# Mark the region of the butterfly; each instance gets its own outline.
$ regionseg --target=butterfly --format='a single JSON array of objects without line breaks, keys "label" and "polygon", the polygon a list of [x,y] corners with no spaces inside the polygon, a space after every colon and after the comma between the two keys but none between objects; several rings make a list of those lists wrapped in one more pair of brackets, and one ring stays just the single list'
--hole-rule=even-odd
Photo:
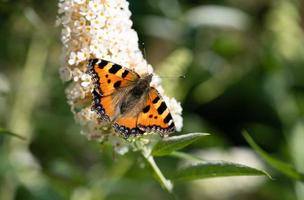
[{"label": "butterfly", "polygon": [[88,61],[88,72],[91,76],[94,87],[92,91],[93,100],[92,109],[97,112],[101,120],[112,123],[113,129],[127,139],[131,135],[139,135],[145,132],[156,132],[163,136],[175,131],[175,125],[171,114],[166,104],[158,91],[154,87],[150,87],[150,85],[153,75],[151,74],[140,76],[135,72],[120,65],[104,60],[95,58]]}]

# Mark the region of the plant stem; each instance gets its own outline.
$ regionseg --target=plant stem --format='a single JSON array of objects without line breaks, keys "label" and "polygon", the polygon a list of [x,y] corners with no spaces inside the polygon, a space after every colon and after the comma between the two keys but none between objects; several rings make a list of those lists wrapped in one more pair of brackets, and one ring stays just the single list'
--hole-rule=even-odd
[{"label": "plant stem", "polygon": [[163,187],[164,189],[170,193],[172,193],[173,185],[171,181],[165,178],[161,171],[155,162],[154,158],[152,157],[154,156],[148,155],[146,156],[143,152],[143,155],[151,166],[157,176],[158,179],[160,183]]}]

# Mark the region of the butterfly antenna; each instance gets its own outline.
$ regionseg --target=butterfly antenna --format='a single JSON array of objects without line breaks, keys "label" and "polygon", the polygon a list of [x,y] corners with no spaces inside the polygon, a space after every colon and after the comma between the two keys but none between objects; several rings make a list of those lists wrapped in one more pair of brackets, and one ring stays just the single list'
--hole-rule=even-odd
[{"label": "butterfly antenna", "polygon": [[142,42],[143,54],[145,60],[147,60],[146,52],[145,48],[145,44],[146,43]]},{"label": "butterfly antenna", "polygon": [[159,76],[160,78],[164,78],[177,79],[185,79],[186,77],[186,75],[181,75],[177,76]]},{"label": "butterfly antenna", "polygon": [[[140,43],[142,44],[143,54],[145,60],[147,61],[146,51],[145,47],[145,43],[144,42]],[[147,69],[147,73],[149,73],[148,64],[147,67],[146,71]]]}]

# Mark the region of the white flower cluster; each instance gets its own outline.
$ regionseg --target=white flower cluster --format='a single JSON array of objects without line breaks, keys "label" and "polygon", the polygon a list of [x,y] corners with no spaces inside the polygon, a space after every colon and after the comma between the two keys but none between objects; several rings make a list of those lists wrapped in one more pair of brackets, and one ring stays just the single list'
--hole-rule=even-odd
[{"label": "white flower cluster", "polygon": [[[132,28],[132,22],[130,19],[131,13],[128,8],[129,4],[126,0],[60,0],[58,5],[59,7],[58,13],[59,13],[57,24],[63,26],[61,39],[64,46],[64,61],[63,66],[59,71],[62,80],[72,82],[66,89],[68,100],[77,119],[84,127],[84,131],[88,136],[95,135],[97,129],[101,131],[100,124],[96,115],[89,109],[90,105],[86,100],[90,99],[90,93],[93,87],[90,76],[86,74],[86,61],[91,58],[99,58],[111,61],[133,70],[140,75],[147,73],[153,73],[153,67],[146,62],[138,46],[138,35]],[[174,99],[170,99],[164,95],[164,98],[171,112],[176,125],[177,130],[180,130],[182,126],[182,119],[181,115],[182,109],[179,103]],[[157,88],[163,96],[163,90],[160,85],[160,81],[159,77],[155,76],[151,84]]]}]

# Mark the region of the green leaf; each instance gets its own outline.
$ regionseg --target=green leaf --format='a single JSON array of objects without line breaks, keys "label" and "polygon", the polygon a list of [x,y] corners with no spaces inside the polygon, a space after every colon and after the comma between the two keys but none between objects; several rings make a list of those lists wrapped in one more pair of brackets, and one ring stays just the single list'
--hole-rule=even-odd
[{"label": "green leaf", "polygon": [[6,135],[4,134],[16,137],[22,140],[26,140],[26,138],[24,138],[24,137],[17,134],[11,132],[2,128],[0,128],[0,136],[1,134]]},{"label": "green leaf", "polygon": [[290,164],[286,163],[271,156],[267,153],[261,148],[256,144],[249,134],[245,131],[244,130],[243,135],[244,137],[249,144],[255,151],[259,156],[260,156],[271,166],[287,176],[293,179],[298,180],[304,181],[304,174],[296,170],[295,167]]},{"label": "green leaf", "polygon": [[174,136],[166,138],[160,141],[153,147],[152,151],[152,155],[155,156],[162,156],[167,155],[174,151],[181,149],[189,145],[195,141],[203,137],[203,136],[210,135],[207,133],[188,133],[190,134],[186,134],[178,136]]},{"label": "green leaf", "polygon": [[205,160],[197,156],[182,152],[176,151],[175,151],[170,154],[169,155],[169,156],[178,158],[187,160],[195,162],[201,162]]},{"label": "green leaf", "polygon": [[202,179],[209,178],[219,177],[234,176],[261,176],[265,175],[270,177],[267,173],[261,170],[235,163],[228,162],[222,161],[215,161],[211,162],[203,162],[193,165],[181,168],[171,177],[172,180],[179,181],[185,181]]}]

